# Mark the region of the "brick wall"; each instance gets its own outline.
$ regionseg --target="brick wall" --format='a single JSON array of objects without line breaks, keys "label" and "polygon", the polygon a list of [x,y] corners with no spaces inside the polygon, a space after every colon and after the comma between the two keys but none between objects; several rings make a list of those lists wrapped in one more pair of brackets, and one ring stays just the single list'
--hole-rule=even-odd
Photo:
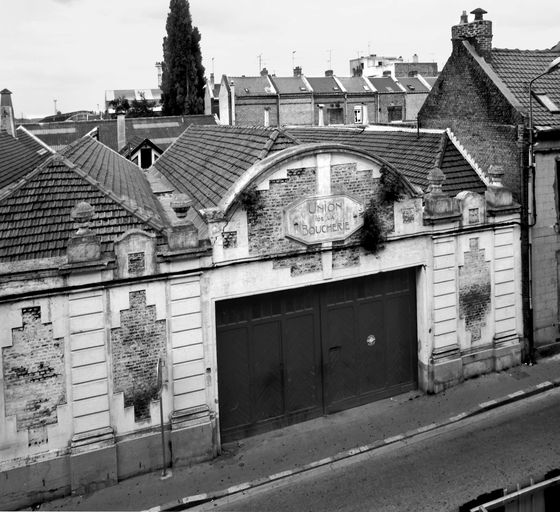
[{"label": "brick wall", "polygon": [[514,109],[478,64],[461,44],[456,47],[418,114],[421,128],[451,128],[462,144],[485,172],[491,164],[503,164],[505,172],[504,184],[511,189],[519,202],[520,195],[523,146],[518,143],[518,125],[523,123],[523,119]]},{"label": "brick wall", "polygon": [[3,348],[3,367],[6,416],[16,416],[17,430],[29,430],[29,444],[41,444],[47,441],[46,425],[57,423],[57,406],[66,402],[64,355],[64,343],[62,338],[53,339],[52,323],[42,324],[41,319],[41,307],[22,308],[22,327],[12,330],[12,346]]},{"label": "brick wall", "polygon": [[313,101],[311,96],[303,96],[305,97],[292,98],[280,97],[279,107],[280,123],[282,125],[300,125],[309,126],[313,124],[314,115],[313,110]]},{"label": "brick wall", "polygon": [[271,98],[256,99],[256,98],[247,99],[236,98],[235,115],[235,124],[239,126],[264,126],[264,114],[265,108],[269,108],[269,126],[278,126],[277,105],[275,97]]},{"label": "brick wall", "polygon": [[165,351],[166,341],[166,320],[156,320],[155,306],[146,304],[146,291],[136,291],[129,294],[130,308],[120,312],[121,322],[121,327],[113,328],[111,332],[113,359],[112,363],[113,367],[114,393],[123,392],[125,407],[134,406],[134,414],[136,422],[150,417],[150,402],[157,397],[156,378],[156,369],[159,356]]},{"label": "brick wall", "polygon": [[315,186],[316,170],[313,166],[308,168],[292,169],[287,170],[287,179],[271,180],[269,190],[263,190],[259,191],[263,206],[261,210],[253,214],[248,211],[248,234],[249,254],[265,256],[274,253],[278,253],[301,249],[302,245],[294,241],[284,238],[283,219],[283,208],[299,198],[315,194]]},{"label": "brick wall", "polygon": [[479,249],[479,242],[478,238],[473,238],[469,240],[470,250],[464,253],[464,265],[459,271],[459,309],[461,318],[465,318],[465,329],[471,333],[471,342],[475,342],[481,339],[481,328],[486,325],[486,319],[491,303],[491,295],[490,264],[486,261],[484,249]]},{"label": "brick wall", "polygon": [[406,112],[406,103],[405,92],[401,93],[386,93],[378,95],[378,109],[377,122],[381,123],[385,123],[389,122],[388,108],[392,106],[402,106],[402,118],[403,120],[407,117]]}]

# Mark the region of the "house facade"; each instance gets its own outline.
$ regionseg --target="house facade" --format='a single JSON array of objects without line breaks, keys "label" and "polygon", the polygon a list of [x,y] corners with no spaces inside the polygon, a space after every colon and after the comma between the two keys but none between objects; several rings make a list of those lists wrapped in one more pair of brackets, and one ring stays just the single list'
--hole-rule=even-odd
[{"label": "house facade", "polygon": [[214,457],[224,442],[415,389],[436,393],[476,375],[519,364],[522,328],[520,292],[519,208],[501,181],[502,169],[494,166],[487,181],[465,156],[452,132],[437,131],[312,128],[281,129],[191,125],[146,173],[90,136],[83,137],[0,192],[0,315],[3,321],[0,331],[0,507],[13,509],[72,492],[84,492],[162,466],[158,393],[161,392],[168,462],[176,466]]},{"label": "house facade", "polygon": [[422,127],[451,128],[485,173],[493,163],[500,162],[505,168],[504,182],[523,205],[522,249],[524,262],[523,287],[526,334],[527,339],[526,358],[531,361],[535,349],[555,342],[559,338],[558,245],[557,227],[558,207],[556,185],[557,136],[560,123],[560,85],[558,68],[549,66],[560,56],[558,45],[542,50],[499,49],[492,46],[492,22],[484,17],[485,11],[476,8],[472,22],[464,12],[459,24],[452,27],[452,53],[419,113],[419,122]]}]

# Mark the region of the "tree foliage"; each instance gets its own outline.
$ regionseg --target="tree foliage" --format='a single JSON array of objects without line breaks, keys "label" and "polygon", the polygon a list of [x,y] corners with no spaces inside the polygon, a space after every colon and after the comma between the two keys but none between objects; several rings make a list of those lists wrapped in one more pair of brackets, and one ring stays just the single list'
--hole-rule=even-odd
[{"label": "tree foliage", "polygon": [[130,105],[130,109],[126,117],[152,117],[155,115],[153,109],[155,102],[146,99],[145,94],[141,92],[139,100],[133,100]]},{"label": "tree foliage", "polygon": [[130,108],[130,104],[127,98],[120,96],[110,101],[109,104],[115,111],[115,115],[121,114],[125,114],[125,115],[129,112]]},{"label": "tree foliage", "polygon": [[193,27],[190,13],[189,2],[185,0],[170,0],[170,10],[168,14],[166,25],[166,35],[163,41],[162,94],[162,115],[201,114],[204,110],[204,70],[200,46],[201,36],[197,27]]}]

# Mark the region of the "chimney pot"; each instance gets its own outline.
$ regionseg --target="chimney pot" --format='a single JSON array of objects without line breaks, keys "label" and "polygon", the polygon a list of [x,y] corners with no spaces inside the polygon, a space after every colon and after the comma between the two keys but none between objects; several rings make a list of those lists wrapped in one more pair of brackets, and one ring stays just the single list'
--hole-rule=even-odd
[{"label": "chimney pot", "polygon": [[325,71],[325,76],[328,77],[332,77],[334,75],[334,71],[331,69]]},{"label": "chimney pot", "polygon": [[482,21],[483,19],[483,15],[488,13],[488,12],[481,8],[478,8],[470,12],[475,16],[474,21]]},{"label": "chimney pot", "polygon": [[462,13],[461,17],[460,15],[460,24],[467,24],[468,22],[468,18],[467,13],[465,10]]},{"label": "chimney pot", "polygon": [[293,68],[293,76],[296,77],[301,77],[302,73],[302,68],[299,66],[297,66]]}]

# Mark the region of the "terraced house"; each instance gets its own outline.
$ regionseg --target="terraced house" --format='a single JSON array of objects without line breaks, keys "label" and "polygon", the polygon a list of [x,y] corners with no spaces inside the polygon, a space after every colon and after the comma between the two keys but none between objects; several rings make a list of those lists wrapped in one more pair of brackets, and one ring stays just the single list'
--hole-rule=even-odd
[{"label": "terraced house", "polygon": [[420,126],[431,128],[450,128],[459,137],[465,149],[478,162],[485,177],[493,164],[504,165],[504,182],[523,206],[522,229],[524,269],[523,280],[527,360],[531,360],[535,350],[552,348],[560,338],[559,286],[560,252],[559,220],[560,210],[559,194],[560,130],[560,43],[552,42],[550,48],[538,50],[503,49],[492,46],[493,31],[492,22],[484,17],[486,10],[474,9],[474,20],[469,21],[465,11],[460,19],[460,23],[452,27],[452,53],[419,113]]},{"label": "terraced house", "polygon": [[[161,391],[167,455],[173,466],[216,456],[223,442],[366,403],[415,388],[437,393],[472,376],[512,366],[520,362],[522,323],[520,293],[519,208],[501,182],[502,169],[494,167],[486,178],[450,131],[326,128],[281,129],[190,125],[146,172],[88,135],[36,162],[20,139],[0,140],[0,177],[9,171],[0,191],[0,472],[0,508],[14,508],[55,496],[93,489],[160,466],[158,395]],[[29,163],[13,172],[13,162]]]}]

